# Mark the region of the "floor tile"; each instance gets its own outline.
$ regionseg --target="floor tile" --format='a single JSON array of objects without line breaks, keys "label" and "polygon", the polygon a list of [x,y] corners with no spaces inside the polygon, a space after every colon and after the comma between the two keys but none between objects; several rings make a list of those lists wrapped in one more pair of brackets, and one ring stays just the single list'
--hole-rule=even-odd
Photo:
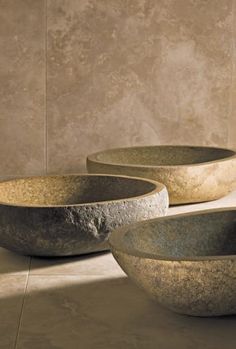
[{"label": "floor tile", "polygon": [[21,275],[0,275],[0,349],[14,349],[20,318],[25,288],[26,286],[27,276]]},{"label": "floor tile", "polygon": [[111,253],[97,253],[84,256],[68,258],[69,257],[61,258],[32,258],[30,274],[33,275],[84,275],[100,275],[121,276],[125,275],[113,257]]},{"label": "floor tile", "polygon": [[189,349],[235,349],[236,345],[235,329],[236,325],[236,317],[216,318],[196,318],[178,315],[168,311],[149,301],[145,294],[129,281],[126,277],[113,279],[96,277],[62,276],[30,276],[17,346],[17,349],[130,349],[176,349],[180,348]]},{"label": "floor tile", "polygon": [[28,273],[30,261],[30,257],[19,255],[8,250],[3,248],[0,248],[0,274],[18,274],[16,275],[22,274],[26,275]]}]

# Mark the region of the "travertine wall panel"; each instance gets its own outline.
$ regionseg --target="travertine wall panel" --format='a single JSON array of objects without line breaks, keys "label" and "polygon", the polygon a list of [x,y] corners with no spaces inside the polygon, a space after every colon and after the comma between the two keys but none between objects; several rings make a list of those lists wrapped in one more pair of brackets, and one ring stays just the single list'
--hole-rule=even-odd
[{"label": "travertine wall panel", "polygon": [[227,145],[231,85],[232,61],[232,0],[197,1],[183,0],[154,1],[94,0],[88,1],[48,0],[48,133],[49,137],[48,158],[49,172],[73,172],[82,169],[86,154],[107,147],[141,144],[179,143]]},{"label": "travertine wall panel", "polygon": [[45,146],[44,142],[45,136],[45,32],[45,0],[32,1],[26,0],[0,0],[0,149],[0,176],[15,175],[31,175],[45,172]]},{"label": "travertine wall panel", "polygon": [[75,172],[85,169],[85,158],[88,153],[109,147],[149,144],[192,144],[226,146],[236,146],[236,71],[235,66],[236,0],[79,0],[0,0],[0,176],[25,175],[44,173]]},{"label": "travertine wall panel", "polygon": [[231,110],[229,116],[228,127],[229,125],[228,132],[228,145],[231,147],[236,148],[236,0],[233,0],[233,28],[232,45],[233,49],[232,62],[232,80],[231,101]]}]

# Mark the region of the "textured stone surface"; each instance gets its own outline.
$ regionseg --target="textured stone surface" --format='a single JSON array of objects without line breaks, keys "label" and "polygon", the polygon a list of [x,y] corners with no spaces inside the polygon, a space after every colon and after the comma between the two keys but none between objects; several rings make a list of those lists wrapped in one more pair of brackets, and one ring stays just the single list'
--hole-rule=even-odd
[{"label": "textured stone surface", "polygon": [[163,215],[167,212],[168,202],[168,195],[166,189],[163,185],[145,180],[115,176],[70,175],[66,176],[48,176],[14,180],[0,183],[0,245],[18,252],[30,255],[52,256],[73,255],[109,249],[106,242],[111,230],[123,225]]},{"label": "textured stone surface", "polygon": [[236,286],[236,209],[229,208],[204,211],[161,218],[127,227],[113,232],[110,238],[110,242],[113,254],[124,271],[156,301],[174,311],[185,314],[199,316],[214,316],[236,314],[236,302],[235,298]]},{"label": "textured stone surface", "polygon": [[235,118],[235,109],[231,107],[233,49],[232,45],[233,31],[232,0],[213,0],[207,1],[177,0],[104,0],[98,1],[48,0],[47,104],[48,124],[48,168],[50,172],[74,172],[84,167],[85,155],[108,147],[154,144],[193,144],[226,146],[228,141],[228,130],[235,126],[235,120],[229,125],[229,117]]},{"label": "textured stone surface", "polygon": [[236,0],[233,0],[233,40],[232,44],[233,48],[232,67],[232,76],[231,101],[230,105],[231,109],[229,116],[229,120],[228,127],[229,125],[228,134],[228,144],[235,148],[236,150]]},{"label": "textured stone surface", "polygon": [[208,201],[220,198],[236,188],[236,153],[230,150],[218,148],[201,147],[171,146],[154,146],[150,147],[137,147],[114,149],[96,153],[88,156],[87,163],[87,168],[90,173],[101,173],[122,174],[153,179],[162,183],[167,187],[170,199],[170,204],[179,204]]},{"label": "textured stone surface", "polygon": [[[125,277],[124,273],[109,252],[79,256],[59,258],[32,258],[21,256],[0,248],[1,297],[0,312],[0,349],[79,349],[116,349],[210,349],[235,349],[236,345],[235,329],[236,325],[236,316],[208,318],[183,316],[168,310],[157,303],[151,302],[144,292],[133,284],[129,278]],[[171,207],[167,214],[179,213],[189,210],[205,209],[213,207],[235,206],[236,202],[236,191],[220,200],[205,203]]]},{"label": "textured stone surface", "polygon": [[85,168],[85,155],[107,147],[151,144],[195,144],[225,146],[236,146],[235,83],[236,79],[235,60],[235,0],[197,0],[127,0],[36,0],[0,0],[0,147],[0,176],[42,174],[47,168],[50,173],[76,172]]},{"label": "textured stone surface", "polygon": [[45,32],[46,28],[45,23],[45,0],[30,1],[26,0],[0,0],[0,146],[1,150],[0,155],[0,176],[17,175],[34,175],[43,173],[45,169],[45,97]]}]

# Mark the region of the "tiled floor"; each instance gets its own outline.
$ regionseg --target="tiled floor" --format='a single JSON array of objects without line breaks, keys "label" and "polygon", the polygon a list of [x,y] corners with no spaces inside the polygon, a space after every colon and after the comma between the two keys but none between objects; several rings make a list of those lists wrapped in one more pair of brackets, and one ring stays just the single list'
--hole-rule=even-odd
[{"label": "tiled floor", "polygon": [[[137,349],[236,349],[236,317],[214,318],[195,318],[177,315],[166,310],[148,300],[144,293],[131,283],[113,259],[110,253],[105,253],[76,258],[48,259],[38,259],[19,256],[1,248],[0,253],[0,349]],[[236,206],[236,191],[225,198],[211,203],[174,207],[170,209],[170,214],[204,209],[204,208]]]}]

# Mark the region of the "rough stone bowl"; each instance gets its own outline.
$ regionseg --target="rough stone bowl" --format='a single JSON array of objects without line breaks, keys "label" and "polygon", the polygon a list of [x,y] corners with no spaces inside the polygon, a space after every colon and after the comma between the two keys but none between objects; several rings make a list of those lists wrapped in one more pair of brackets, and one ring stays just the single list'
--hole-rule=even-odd
[{"label": "rough stone bowl", "polygon": [[164,306],[176,312],[196,316],[215,316],[236,314],[236,208],[201,211],[155,219],[126,227],[113,231],[110,237],[111,250],[116,260],[131,279],[142,288],[155,300]]},{"label": "rough stone bowl", "polygon": [[111,230],[120,226],[138,221],[152,218],[166,214],[168,203],[168,196],[166,188],[162,185],[153,181],[121,176],[97,175],[66,175],[64,176],[52,176],[36,177],[6,181],[0,183],[0,246],[4,247],[22,254],[40,256],[64,256],[82,254],[109,249],[107,239]]},{"label": "rough stone bowl", "polygon": [[152,179],[162,183],[166,186],[169,194],[170,204],[180,204],[209,201],[217,199],[227,194],[231,191],[236,188],[236,152],[228,149],[209,147],[183,146],[145,146],[141,147],[120,148],[107,150],[90,155],[87,159],[87,168],[90,173],[102,173],[121,174]]}]

